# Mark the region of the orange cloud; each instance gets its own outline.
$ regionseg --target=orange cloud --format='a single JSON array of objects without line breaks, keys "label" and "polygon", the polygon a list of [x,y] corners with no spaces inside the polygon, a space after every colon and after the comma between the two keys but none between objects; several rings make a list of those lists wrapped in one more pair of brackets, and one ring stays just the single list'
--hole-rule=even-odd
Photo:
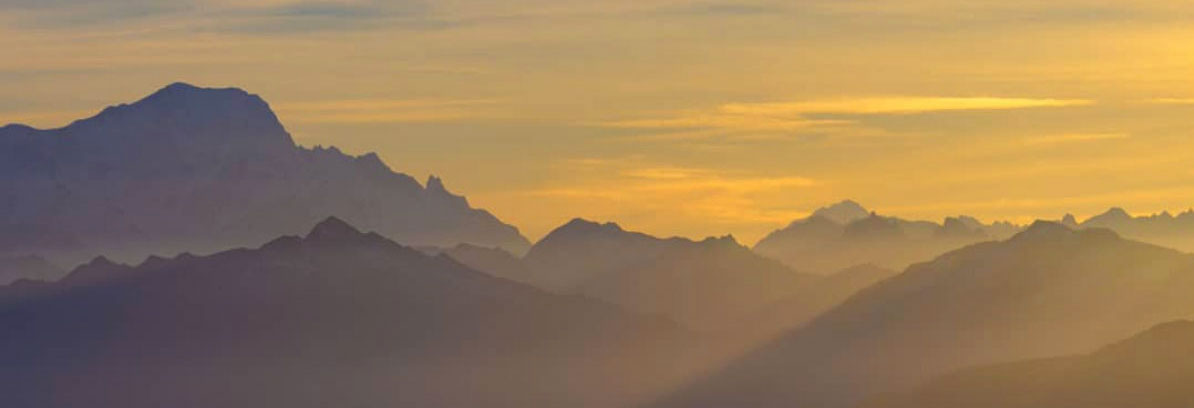
[{"label": "orange cloud", "polygon": [[692,110],[678,112],[669,117],[611,121],[600,124],[607,127],[641,129],[699,129],[693,132],[668,133],[642,136],[649,139],[678,139],[701,138],[738,133],[788,133],[806,131],[827,131],[855,126],[856,122],[850,120],[809,118],[815,114],[869,115],[895,115],[937,112],[1070,107],[1092,105],[1095,101],[1080,99],[1054,99],[975,97],[866,97],[817,100],[793,102],[745,103],[724,104],[708,110]]},{"label": "orange cloud", "polygon": [[1062,134],[1041,136],[1028,138],[1023,141],[1027,145],[1050,145],[1067,143],[1122,139],[1132,137],[1127,133],[1069,133],[1067,134]]},{"label": "orange cloud", "polygon": [[281,104],[276,106],[277,111],[289,121],[300,123],[402,123],[441,122],[494,117],[493,113],[483,110],[487,106],[495,105],[497,101],[480,99],[450,100],[400,100],[378,99],[354,99]]}]

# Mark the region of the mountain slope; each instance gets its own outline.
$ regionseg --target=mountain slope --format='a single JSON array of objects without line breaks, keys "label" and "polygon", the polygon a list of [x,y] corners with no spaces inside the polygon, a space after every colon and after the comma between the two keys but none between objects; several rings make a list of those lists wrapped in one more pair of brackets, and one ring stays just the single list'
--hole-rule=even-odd
[{"label": "mountain slope", "polygon": [[461,244],[451,248],[426,247],[421,249],[426,253],[434,255],[445,255],[475,270],[489,274],[496,277],[534,285],[531,279],[531,275],[525,263],[522,259],[500,248],[489,248],[468,244]]},{"label": "mountain slope", "polygon": [[476,272],[446,257],[430,257],[371,233],[365,234],[334,218],[321,223],[304,237],[283,237],[256,249],[239,249],[201,257],[153,258],[134,268],[98,259],[55,283],[0,287],[0,385],[6,407],[85,406],[139,407],[380,406],[620,406],[675,375],[683,364],[675,356],[686,336],[669,322],[632,316],[606,304],[575,297],[559,296]]},{"label": "mountain slope", "polygon": [[913,266],[901,274],[866,289],[803,328],[786,335],[658,404],[669,407],[753,406],[758,407],[816,406],[829,408],[847,406],[872,393],[898,390],[942,373],[967,366],[1085,352],[1159,322],[1194,316],[1194,256],[1155,246],[1126,240],[1107,230],[1074,231],[1059,224],[1040,222],[1009,240],[977,244]]},{"label": "mountain slope", "polygon": [[824,276],[818,276],[817,280],[798,292],[760,308],[743,318],[744,322],[739,328],[746,331],[757,331],[760,338],[768,338],[780,331],[787,331],[801,327],[827,311],[839,305],[860,291],[877,283],[898,274],[898,272],[872,265],[866,264],[849,268]]},{"label": "mountain slope", "polygon": [[902,269],[915,262],[927,261],[945,252],[978,242],[1006,238],[1019,231],[1019,227],[1006,223],[984,224],[970,217],[949,217],[941,224],[925,221],[911,221],[874,214],[853,201],[846,201],[816,210],[810,217],[792,222],[786,227],[768,234],[753,247],[756,252],[781,261],[799,270],[824,274],[861,264],[869,263],[887,268]]},{"label": "mountain slope", "polygon": [[942,377],[909,392],[882,396],[865,404],[863,408],[910,408],[933,407],[1011,408],[1051,407],[1056,408],[1123,407],[1146,408],[1181,408],[1194,406],[1194,352],[1194,321],[1177,321],[1159,325],[1129,339],[1104,348],[1092,354],[1012,363],[965,370]]},{"label": "mountain slope", "polygon": [[452,246],[464,242],[523,251],[529,244],[516,230],[485,211],[471,208],[464,198],[449,193],[434,176],[423,186],[407,175],[391,171],[374,153],[353,158],[335,149],[297,147],[264,100],[239,89],[206,89],[179,83],[164,88],[135,103],[110,107],[97,115],[55,130],[39,130],[17,125],[0,128],[0,214],[0,253],[40,253],[76,262],[101,254],[122,259],[140,259],[151,253],[205,252],[260,242],[279,235],[296,233],[333,213],[407,244]]},{"label": "mountain slope", "polygon": [[729,237],[693,241],[681,238],[660,239],[641,233],[626,231],[614,223],[600,224],[577,219],[553,231],[533,246],[524,259],[530,278],[524,281],[558,292],[583,295],[608,301],[640,312],[667,316],[694,328],[713,329],[735,322],[744,315],[772,302],[797,293],[815,282],[817,277],[796,272],[775,261],[758,256]]}]

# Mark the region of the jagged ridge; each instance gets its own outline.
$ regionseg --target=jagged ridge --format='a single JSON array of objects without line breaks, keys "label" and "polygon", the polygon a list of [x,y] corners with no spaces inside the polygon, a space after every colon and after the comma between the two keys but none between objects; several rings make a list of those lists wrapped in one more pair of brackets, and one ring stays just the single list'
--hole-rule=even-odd
[{"label": "jagged ridge", "polygon": [[263,98],[235,88],[211,89],[175,83],[135,103],[111,107],[91,118],[80,120],[60,129],[44,130],[10,126],[0,132],[0,198],[0,253],[49,253],[74,262],[102,253],[120,259],[138,259],[151,253],[204,252],[249,244],[283,234],[290,234],[331,214],[378,231],[408,244],[451,246],[460,243],[499,246],[519,254],[530,245],[516,229],[483,210],[473,209],[463,197],[450,194],[438,177],[431,176],[425,187],[409,176],[391,171],[376,154],[349,156],[333,147],[308,149],[296,145]]}]

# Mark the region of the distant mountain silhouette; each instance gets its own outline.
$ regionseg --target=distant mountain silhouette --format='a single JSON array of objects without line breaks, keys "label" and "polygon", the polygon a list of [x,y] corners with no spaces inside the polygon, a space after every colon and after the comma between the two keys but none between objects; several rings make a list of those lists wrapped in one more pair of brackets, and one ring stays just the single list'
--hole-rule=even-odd
[{"label": "distant mountain silhouette", "polygon": [[660,239],[646,234],[628,231],[613,223],[602,224],[580,219],[575,219],[551,232],[530,249],[520,265],[505,257],[488,252],[458,248],[447,253],[465,263],[494,274],[559,293],[582,295],[611,302],[635,311],[669,317],[696,329],[715,329],[734,322],[758,308],[805,290],[818,280],[816,276],[796,272],[775,261],[758,256],[729,236],[695,241],[683,238]]},{"label": "distant mountain silhouette", "polygon": [[870,215],[870,211],[865,208],[857,202],[850,200],[844,200],[844,201],[816,210],[811,217],[821,217],[839,224],[848,224],[866,218]]},{"label": "distant mountain silhouette", "polygon": [[610,305],[577,297],[556,295],[472,270],[445,256],[428,256],[372,233],[363,233],[335,218],[323,221],[304,237],[282,237],[255,249],[239,249],[201,257],[152,258],[137,266],[120,265],[99,257],[58,282],[0,287],[0,381],[5,408],[62,406],[161,407],[485,406],[490,407],[560,406],[617,406],[676,371],[678,344],[690,337],[668,321],[632,316]]},{"label": "distant mountain silhouette", "polygon": [[282,234],[294,234],[332,213],[408,244],[450,246],[462,243],[501,247],[520,253],[530,244],[515,229],[482,210],[471,208],[465,198],[449,193],[438,178],[431,177],[424,187],[407,175],[391,171],[374,153],[353,158],[332,147],[308,149],[296,145],[263,99],[238,89],[206,89],[176,82],[133,104],[109,107],[97,115],[55,130],[39,130],[14,124],[0,129],[0,254],[40,253],[77,261],[101,254],[123,259],[140,259],[151,253],[175,253],[185,250],[205,252],[263,241]]},{"label": "distant mountain silhouette", "polygon": [[463,245],[452,248],[422,248],[429,254],[444,254],[479,271],[560,293],[578,294],[608,301],[639,312],[666,316],[698,329],[721,331],[726,335],[763,334],[800,325],[841,302],[855,292],[896,272],[870,265],[862,265],[825,276],[795,272],[775,262],[755,255],[728,236],[697,241],[680,238],[661,239],[640,233],[626,231],[614,223],[601,224],[577,218],[549,234],[522,259],[500,249]]},{"label": "distant mountain silhouette", "polygon": [[555,291],[572,291],[598,275],[626,268],[649,261],[659,256],[666,248],[694,244],[689,240],[681,238],[661,239],[643,233],[626,231],[614,223],[599,223],[577,218],[553,230],[532,246],[524,257],[536,285]]},{"label": "distant mountain silhouette", "polygon": [[1194,255],[1123,239],[1103,228],[1075,231],[1057,223],[1039,222],[1007,241],[979,243],[911,267],[904,272],[863,290],[799,330],[789,333],[657,404],[662,407],[845,407],[873,393],[896,391],[940,374],[969,366],[1086,352],[1160,322],[1194,316],[1194,297],[1188,296],[1194,285]]},{"label": "distant mountain silhouette", "polygon": [[1189,252],[1194,252],[1194,210],[1185,211],[1175,216],[1167,212],[1145,216],[1134,217],[1125,210],[1117,207],[1078,223],[1072,214],[1067,214],[1062,222],[1075,228],[1103,228],[1110,229],[1126,237],[1177,249]]},{"label": "distant mountain silhouette", "polygon": [[1176,321],[1159,325],[1129,339],[1104,348],[1092,354],[1018,362],[965,370],[940,378],[909,392],[881,396],[860,408],[912,408],[935,407],[1002,408],[1086,408],[1095,407],[1184,408],[1194,406],[1194,353],[1194,321]]},{"label": "distant mountain silhouette", "polygon": [[1007,223],[984,224],[971,217],[963,216],[946,218],[942,224],[925,221],[911,221],[874,214],[855,202],[847,200],[815,211],[810,217],[792,222],[785,228],[772,232],[753,246],[756,252],[781,261],[798,270],[824,274],[861,264],[869,263],[887,268],[901,269],[915,262],[927,261],[945,252],[978,242],[1007,238],[1019,231],[1020,227]]},{"label": "distant mountain silhouette", "polygon": [[5,285],[15,281],[24,279],[31,280],[54,280],[59,278],[66,273],[57,266],[40,257],[39,256],[25,256],[0,257],[0,285]]}]

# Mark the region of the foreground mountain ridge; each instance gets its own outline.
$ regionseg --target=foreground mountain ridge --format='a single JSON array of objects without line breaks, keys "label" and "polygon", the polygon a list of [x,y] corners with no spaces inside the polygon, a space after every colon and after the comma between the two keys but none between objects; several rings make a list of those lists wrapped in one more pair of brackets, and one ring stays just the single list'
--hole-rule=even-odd
[{"label": "foreground mountain ridge", "polygon": [[578,297],[557,295],[475,271],[445,256],[428,256],[373,233],[364,233],[337,218],[328,218],[303,235],[277,238],[255,249],[237,249],[206,256],[153,257],[134,267],[98,258],[55,283],[24,282],[0,288],[0,327],[7,333],[0,341],[0,384],[6,407],[85,406],[156,407],[160,406],[289,407],[357,406],[483,406],[506,407],[624,406],[677,375],[684,365],[683,351],[690,335],[666,320],[635,316],[608,304]]}]

